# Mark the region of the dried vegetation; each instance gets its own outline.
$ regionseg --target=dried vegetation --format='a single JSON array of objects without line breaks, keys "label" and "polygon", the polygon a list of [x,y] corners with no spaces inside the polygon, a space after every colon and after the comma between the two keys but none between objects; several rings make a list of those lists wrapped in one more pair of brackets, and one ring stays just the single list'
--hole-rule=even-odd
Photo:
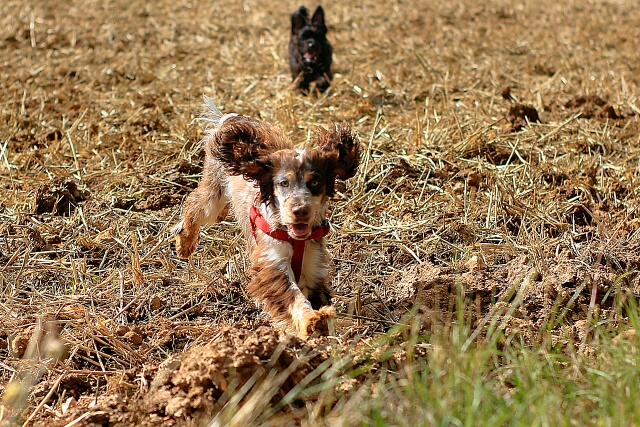
[{"label": "dried vegetation", "polygon": [[[632,1],[514,3],[506,1],[405,2],[370,0],[347,6],[340,2],[323,3],[335,52],[335,81],[323,97],[303,97],[292,91],[285,56],[290,13],[298,3],[175,1],[171,2],[6,0],[0,6],[0,328],[0,390],[4,395],[0,419],[51,425],[80,420],[75,425],[170,425],[216,412],[227,381],[258,381],[250,375],[231,375],[240,365],[265,375],[274,367],[301,381],[333,352],[342,355],[386,332],[417,302],[425,314],[424,331],[446,328],[459,319],[460,296],[478,341],[495,318],[507,337],[517,332],[528,346],[549,337],[559,345],[573,337],[588,351],[590,319],[612,330],[626,326],[626,315],[613,301],[635,300],[640,293],[640,237],[638,233],[638,168],[640,153],[637,97],[640,80],[638,9]],[[175,258],[170,233],[184,196],[196,185],[201,168],[200,127],[190,122],[198,115],[202,92],[214,98],[226,111],[252,115],[280,125],[296,142],[308,144],[318,126],[346,122],[356,128],[367,150],[358,176],[340,188],[332,207],[330,248],[336,265],[337,341],[319,340],[307,348],[275,333],[243,293],[247,268],[243,241],[231,220],[204,230],[198,251],[189,263]],[[179,372],[157,379],[156,372],[164,360],[203,358],[212,369],[196,384]],[[148,390],[173,394],[173,407],[149,404]],[[244,360],[232,351],[240,335],[253,343]],[[280,400],[295,386],[284,378],[269,399]],[[231,350],[223,355],[202,355],[210,342]],[[13,389],[10,380],[33,388]],[[303,404],[288,400],[289,411]],[[295,359],[304,367],[286,368]]]}]

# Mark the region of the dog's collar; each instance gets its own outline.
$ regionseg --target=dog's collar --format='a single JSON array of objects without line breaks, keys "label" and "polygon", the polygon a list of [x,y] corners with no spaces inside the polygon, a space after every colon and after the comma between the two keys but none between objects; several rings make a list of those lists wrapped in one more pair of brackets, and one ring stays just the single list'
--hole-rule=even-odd
[{"label": "dog's collar", "polygon": [[297,284],[300,279],[306,241],[318,239],[329,234],[330,230],[329,222],[325,219],[321,225],[313,228],[312,232],[307,238],[300,240],[292,238],[285,230],[279,229],[272,230],[270,225],[266,220],[259,212],[253,204],[250,211],[251,232],[254,238],[256,237],[256,229],[259,229],[266,234],[275,239],[290,242],[293,246],[293,253],[291,264],[295,279]]}]

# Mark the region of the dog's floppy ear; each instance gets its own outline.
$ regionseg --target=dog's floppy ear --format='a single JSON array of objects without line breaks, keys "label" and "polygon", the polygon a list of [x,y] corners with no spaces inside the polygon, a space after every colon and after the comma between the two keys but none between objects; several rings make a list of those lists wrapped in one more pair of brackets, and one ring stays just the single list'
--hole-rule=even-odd
[{"label": "dog's floppy ear", "polygon": [[293,13],[291,18],[292,22],[292,34],[296,34],[308,21],[308,11],[305,6],[300,6],[298,10]]},{"label": "dog's floppy ear", "polygon": [[227,118],[214,135],[215,140],[211,154],[222,163],[229,174],[243,176],[246,180],[255,181],[260,189],[260,202],[267,202],[273,197],[274,191],[273,176],[276,160],[272,153],[283,148],[284,135],[278,129],[258,120],[238,115]]},{"label": "dog's floppy ear", "polygon": [[227,118],[215,134],[215,142],[212,155],[220,161],[231,175],[242,175],[245,179],[260,182],[271,175],[273,166],[270,154],[277,148],[273,142],[270,133],[270,127],[264,123],[245,116],[238,115]]},{"label": "dog's floppy ear", "polygon": [[347,126],[334,126],[333,130],[326,130],[320,126],[318,133],[317,140],[318,147],[324,152],[331,155],[335,158],[335,163],[333,163],[333,174],[340,179],[345,180],[354,176],[360,163],[361,149],[359,140],[356,134]]},{"label": "dog's floppy ear", "polygon": [[325,23],[324,12],[322,7],[318,6],[312,17],[311,22],[313,24],[317,26],[326,32],[327,30]]}]

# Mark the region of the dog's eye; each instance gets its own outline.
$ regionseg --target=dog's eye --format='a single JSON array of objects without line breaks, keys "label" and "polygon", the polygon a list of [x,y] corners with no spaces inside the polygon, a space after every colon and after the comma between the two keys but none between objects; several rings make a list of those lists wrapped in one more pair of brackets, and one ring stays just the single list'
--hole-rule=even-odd
[{"label": "dog's eye", "polygon": [[317,187],[319,185],[319,181],[316,179],[315,179],[311,181],[310,180],[309,185],[311,187]]},{"label": "dog's eye", "polygon": [[289,185],[289,181],[287,180],[283,180],[279,182],[279,185],[283,187],[288,187]]}]

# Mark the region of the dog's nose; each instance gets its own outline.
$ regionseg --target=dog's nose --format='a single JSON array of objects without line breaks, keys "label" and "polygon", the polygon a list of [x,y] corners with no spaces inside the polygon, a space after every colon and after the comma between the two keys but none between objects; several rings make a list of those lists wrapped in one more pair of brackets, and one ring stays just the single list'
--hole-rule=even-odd
[{"label": "dog's nose", "polygon": [[293,207],[292,211],[295,217],[299,219],[304,218],[308,216],[310,212],[310,208],[308,206],[304,205],[299,205]]}]

